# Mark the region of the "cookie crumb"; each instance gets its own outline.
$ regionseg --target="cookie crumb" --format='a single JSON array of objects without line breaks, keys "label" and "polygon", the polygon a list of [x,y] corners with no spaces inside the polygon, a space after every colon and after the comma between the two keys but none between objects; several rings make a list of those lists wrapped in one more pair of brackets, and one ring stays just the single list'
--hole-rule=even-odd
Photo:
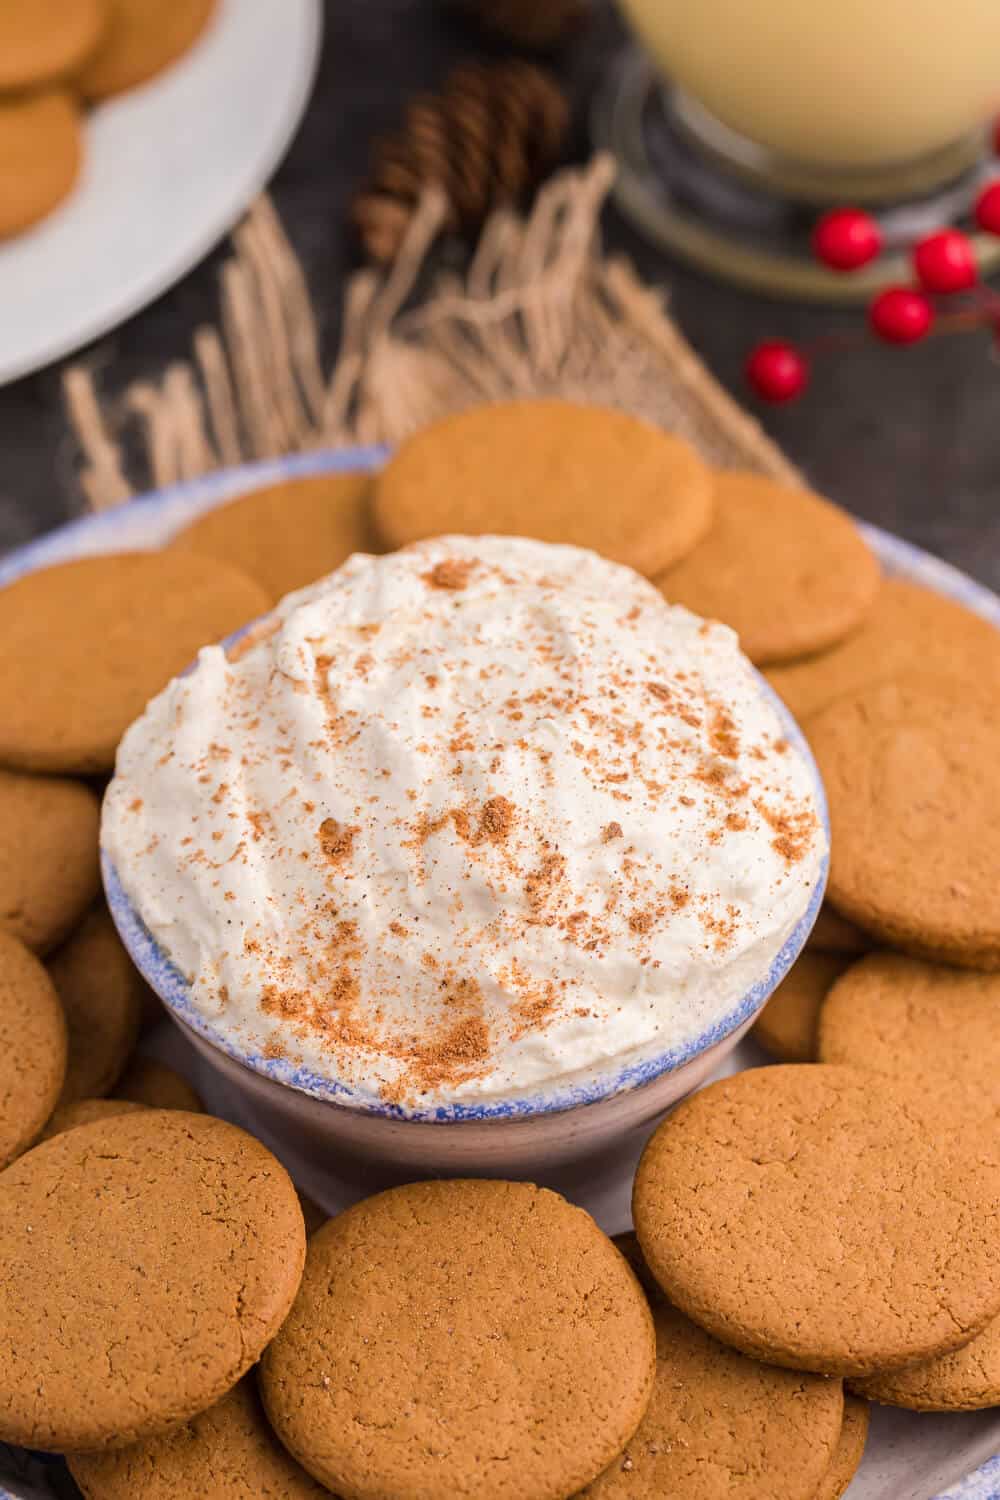
[{"label": "cookie crumb", "polygon": [[431,587],[443,590],[459,591],[467,587],[472,572],[475,565],[472,561],[455,558],[448,558],[439,562],[423,576],[425,582]]}]

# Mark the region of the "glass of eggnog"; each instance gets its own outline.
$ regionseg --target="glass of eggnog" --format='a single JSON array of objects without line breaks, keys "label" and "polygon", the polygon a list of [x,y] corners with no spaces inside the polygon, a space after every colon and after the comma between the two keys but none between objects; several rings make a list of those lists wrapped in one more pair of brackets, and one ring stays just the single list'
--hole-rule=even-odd
[{"label": "glass of eggnog", "polygon": [[[638,219],[673,218],[659,238],[704,264],[741,258],[753,238],[788,241],[797,230],[796,212],[815,218],[819,205],[857,201],[887,209],[889,244],[895,229],[892,214],[902,204],[901,238],[928,221],[960,217],[978,173],[987,168],[986,125],[1000,108],[1000,0],[887,0],[617,0],[634,41],[605,96],[599,141],[611,146],[635,179],[623,189]],[[765,282],[753,269],[729,267],[737,279]],[[714,219],[712,254],[700,238],[708,219]],[[784,243],[763,248],[773,258],[795,253]]]}]

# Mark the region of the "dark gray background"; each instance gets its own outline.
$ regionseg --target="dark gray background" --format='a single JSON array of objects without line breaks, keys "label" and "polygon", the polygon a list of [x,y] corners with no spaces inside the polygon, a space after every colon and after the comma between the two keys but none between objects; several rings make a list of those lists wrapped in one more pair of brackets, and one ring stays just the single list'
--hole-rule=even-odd
[{"label": "dark gray background", "polygon": [[[820,488],[864,517],[889,527],[1000,587],[1000,515],[995,494],[1000,476],[1000,371],[985,333],[934,340],[907,352],[869,345],[823,362],[807,397],[789,408],[761,412],[766,426]],[[309,111],[272,190],[293,243],[302,257],[321,317],[326,354],[335,351],[343,279],[357,255],[346,221],[350,196],[364,174],[371,137],[397,123],[407,93],[435,85],[456,58],[487,48],[436,0],[330,0],[322,63]],[[79,513],[82,503],[75,476],[76,456],[61,404],[60,365],[0,390],[0,551]],[[609,211],[607,238],[632,253],[645,277],[670,286],[674,316],[719,377],[742,396],[741,367],[747,348],[764,335],[804,338],[836,325],[859,323],[859,314],[773,303],[726,288],[672,263],[642,243]],[[113,394],[138,376],[159,375],[170,359],[186,355],[194,327],[215,315],[219,251],[155,304],[83,353],[101,373],[104,389]],[[594,27],[562,65],[578,106],[574,156],[587,151],[585,120],[593,80],[619,27],[603,9]]]}]

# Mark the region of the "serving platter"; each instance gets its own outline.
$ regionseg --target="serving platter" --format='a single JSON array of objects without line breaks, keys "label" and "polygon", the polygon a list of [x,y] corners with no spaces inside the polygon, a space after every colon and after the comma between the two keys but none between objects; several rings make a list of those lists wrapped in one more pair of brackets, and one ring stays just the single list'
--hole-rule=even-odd
[{"label": "serving platter", "polygon": [[[74,522],[0,559],[0,588],[24,574],[55,563],[106,552],[156,548],[195,517],[248,490],[296,477],[324,472],[373,471],[385,460],[384,449],[357,448],[288,457],[219,473],[132,500],[125,506]],[[1000,1500],[1000,1410],[956,1415],[922,1415],[873,1406],[871,1433],[863,1466],[847,1493],[848,1500]],[[1000,598],[952,566],[877,527],[861,528],[889,574],[907,577],[954,599],[1000,628]],[[78,1500],[79,1494],[61,1460],[0,1446],[0,1500]],[[171,1025],[164,1021],[149,1043],[147,1049],[185,1074],[215,1113],[251,1129],[254,1123],[241,1114],[241,1105]],[[589,1210],[610,1234],[627,1228],[633,1157],[597,1179],[546,1179]],[[721,1071],[727,1073],[769,1062],[752,1040],[742,1040]],[[332,1213],[378,1184],[345,1180],[337,1202],[326,1194],[323,1206]],[[310,1193],[308,1170],[296,1173],[301,1187]]]},{"label": "serving platter", "polygon": [[310,97],[322,33],[322,0],[220,0],[209,27],[186,56],[146,84],[101,104],[87,115],[85,161],[80,181],[62,206],[34,228],[0,245],[0,384],[19,377],[65,355],[123,321],[174,284],[223,237],[270,178],[292,139]]}]

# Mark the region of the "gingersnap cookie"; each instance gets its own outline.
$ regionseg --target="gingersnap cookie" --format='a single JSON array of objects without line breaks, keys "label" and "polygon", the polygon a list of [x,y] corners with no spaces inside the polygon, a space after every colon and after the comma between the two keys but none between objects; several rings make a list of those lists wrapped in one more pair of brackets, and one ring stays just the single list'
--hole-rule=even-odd
[{"label": "gingersnap cookie", "polygon": [[65,1072],[67,1048],[66,1028],[59,1000],[42,965],[16,938],[0,931],[0,1169],[28,1149],[39,1136],[58,1099]]},{"label": "gingersnap cookie", "polygon": [[973,1411],[1000,1405],[1000,1319],[994,1319],[983,1332],[961,1349],[899,1371],[874,1375],[867,1379],[853,1382],[859,1394],[880,1404],[920,1411]]},{"label": "gingersnap cookie", "polygon": [[0,1176],[0,1440],[47,1451],[80,1452],[122,1447],[166,1432],[214,1404],[246,1373],[284,1320],[299,1284],[306,1240],[294,1187],[279,1162],[254,1138],[219,1119],[177,1112],[144,1110],[77,1128],[39,1145]]},{"label": "gingersnap cookie", "polygon": [[461,1497],[560,1500],[592,1480],[632,1438],[649,1400],[655,1368],[655,1344],[648,1302],[624,1259],[588,1215],[551,1192],[521,1182],[455,1180],[420,1183],[380,1193],[333,1219],[310,1239],[303,1285],[288,1319],[262,1359],[260,1378],[265,1407],[280,1439],[306,1469],[345,1500],[392,1495],[397,1500]]},{"label": "gingersnap cookie", "polygon": [[874,941],[861,929],[849,921],[824,902],[807,942],[807,947],[821,952],[851,956],[860,956],[870,951]]},{"label": "gingersnap cookie", "polygon": [[216,0],[108,0],[109,12],[108,23],[98,48],[76,75],[74,82],[81,95],[91,101],[100,101],[144,83],[174,63],[192,47],[206,28],[216,8]]},{"label": "gingersnap cookie", "polygon": [[868,1435],[870,1416],[868,1403],[850,1394],[844,1394],[844,1414],[841,1434],[830,1466],[813,1500],[838,1500],[845,1494],[860,1466],[863,1458]]},{"label": "gingersnap cookie", "polygon": [[[79,176],[84,146],[80,112],[71,94],[62,89],[53,88],[35,93],[15,94],[0,98],[0,239],[16,236],[51,213],[71,192]],[[48,8],[35,5],[35,9],[48,26]]]},{"label": "gingersnap cookie", "polygon": [[70,1472],[87,1500],[202,1500],[322,1500],[329,1495],[294,1460],[280,1444],[266,1420],[252,1373],[244,1378],[214,1406],[165,1435],[115,1451],[67,1456]]},{"label": "gingersnap cookie", "polygon": [[669,603],[684,605],[700,616],[721,621],[737,631],[744,654],[759,665],[783,662],[831,647],[859,626],[875,601],[880,582],[879,563],[847,512],[817,495],[747,471],[720,471],[715,475],[714,510],[711,527],[692,553],[655,580]]},{"label": "gingersnap cookie", "polygon": [[137,1103],[150,1108],[183,1110],[196,1113],[203,1110],[203,1102],[192,1086],[175,1070],[157,1060],[143,1056],[134,1056],[115,1086],[116,1099]]},{"label": "gingersnap cookie", "polygon": [[657,1352],[656,1376],[649,1405],[635,1434],[607,1469],[579,1494],[587,1500],[612,1500],[619,1496],[642,1500],[679,1496],[693,1500],[812,1500],[834,1460],[843,1425],[844,1403],[841,1382],[766,1366],[718,1343],[660,1296],[652,1300]]},{"label": "gingersnap cookie", "polygon": [[820,1065],[782,1065],[747,1071],[715,1083],[686,1101],[659,1127],[644,1151],[635,1181],[633,1207],[638,1238],[651,1270],[672,1301],[717,1338],[769,1363],[833,1375],[865,1375],[910,1364],[956,1348],[980,1332],[1000,1308],[1000,1149],[981,1132],[962,1131],[914,1086],[853,1069]]},{"label": "gingersnap cookie", "polygon": [[0,591],[0,692],[6,705],[0,724],[0,763],[35,771],[97,773],[112,770],[118,740],[150,699],[193,660],[200,647],[219,640],[268,610],[270,601],[262,589],[243,574],[216,561],[177,551],[88,557],[33,573]]},{"label": "gingersnap cookie", "polygon": [[47,0],[43,6],[36,0],[6,0],[0,8],[0,91],[7,92],[33,88],[63,77],[80,67],[97,46],[108,18],[106,0]]},{"label": "gingersnap cookie", "polygon": [[818,1055],[818,1026],[821,1007],[833,983],[848,967],[850,960],[842,956],[807,949],[800,956],[766,1005],[752,1028],[752,1036],[774,1056],[786,1062],[815,1062]]},{"label": "gingersnap cookie", "polygon": [[548,399],[501,402],[477,406],[430,424],[403,443],[375,483],[374,523],[388,548],[447,533],[516,535],[589,548],[652,577],[684,557],[706,533],[712,516],[713,488],[711,472],[691,447],[640,419],[606,408]]},{"label": "gingersnap cookie", "polygon": [[830,990],[819,1021],[819,1057],[824,1062],[851,1066],[918,1081],[931,1095],[943,1088],[950,1090],[949,1110],[982,1125],[1000,1119],[1000,975],[963,971],[893,953],[875,954],[854,965]]},{"label": "gingersnap cookie", "polygon": [[39,1139],[45,1141],[79,1127],[144,1109],[143,1105],[124,1100],[98,1098],[80,1100],[57,1107],[49,1119]]},{"label": "gingersnap cookie", "polygon": [[797,719],[802,721],[837,699],[876,682],[907,673],[920,673],[971,683],[988,693],[1000,694],[1000,632],[990,623],[939,593],[900,578],[884,581],[874,603],[859,629],[832,649],[786,665],[770,668],[764,673]]},{"label": "gingersnap cookie", "polygon": [[106,1095],[115,1086],[138,1040],[142,1009],[139,977],[120,940],[108,912],[102,907],[90,912],[76,933],[49,961],[48,970],[64,1008],[69,1036],[68,1064],[60,1102],[69,1104]]},{"label": "gingersnap cookie", "polygon": [[99,850],[100,805],[90,788],[72,781],[10,773],[0,770],[0,929],[12,933],[34,951],[45,954],[70,934],[100,890]]},{"label": "gingersnap cookie", "polygon": [[330,474],[295,479],[246,494],[204,514],[172,539],[170,546],[231,563],[256,580],[274,602],[337,569],[352,553],[374,551],[376,544],[370,513],[371,478],[366,474]]},{"label": "gingersnap cookie", "polygon": [[956,683],[905,678],[860,690],[832,704],[808,723],[809,740],[826,788],[830,817],[832,849],[827,897],[837,910],[894,946],[926,956],[982,969],[1000,967],[1000,707],[983,695],[973,697]]}]

